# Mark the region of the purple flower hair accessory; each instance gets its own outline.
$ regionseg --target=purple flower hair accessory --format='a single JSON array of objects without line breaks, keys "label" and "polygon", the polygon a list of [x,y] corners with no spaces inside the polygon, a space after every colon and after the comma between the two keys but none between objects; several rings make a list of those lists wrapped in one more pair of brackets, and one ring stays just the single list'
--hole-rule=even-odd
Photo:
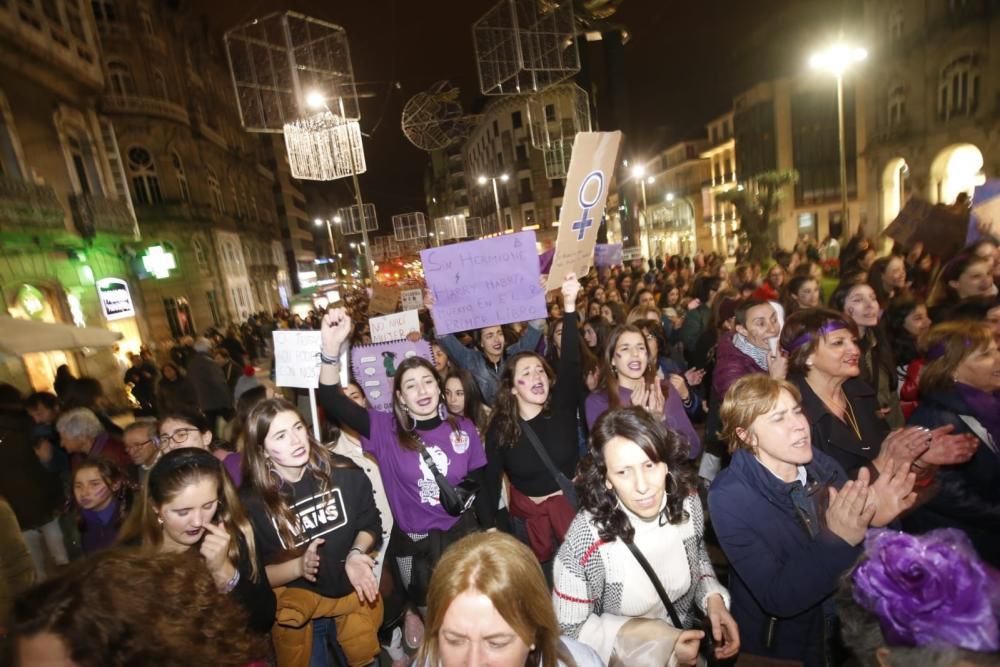
[{"label": "purple flower hair accessory", "polygon": [[918,536],[885,529],[869,530],[865,543],[866,558],[852,572],[854,601],[877,617],[886,640],[891,645],[923,646],[944,644],[980,652],[1000,651],[1000,575],[980,560],[966,535],[957,529],[940,529]]}]

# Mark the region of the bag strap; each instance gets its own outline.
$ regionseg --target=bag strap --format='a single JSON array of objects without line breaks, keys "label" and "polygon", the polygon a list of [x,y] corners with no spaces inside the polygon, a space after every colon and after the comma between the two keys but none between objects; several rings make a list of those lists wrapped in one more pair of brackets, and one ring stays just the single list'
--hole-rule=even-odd
[{"label": "bag strap", "polygon": [[524,419],[520,420],[522,429],[526,434],[535,451],[557,483],[559,483],[560,476],[566,477],[555,466],[537,435],[528,423]]},{"label": "bag strap", "polygon": [[420,446],[419,452],[421,457],[431,471],[440,490],[444,493],[454,494],[454,488],[440,471],[437,467],[432,458],[427,450],[426,444],[419,435],[414,434],[415,438]]},{"label": "bag strap", "polygon": [[647,560],[638,548],[633,542],[626,542],[627,546],[650,580],[667,611],[676,629],[684,629],[681,623],[680,618],[675,607],[667,594],[655,572]]}]

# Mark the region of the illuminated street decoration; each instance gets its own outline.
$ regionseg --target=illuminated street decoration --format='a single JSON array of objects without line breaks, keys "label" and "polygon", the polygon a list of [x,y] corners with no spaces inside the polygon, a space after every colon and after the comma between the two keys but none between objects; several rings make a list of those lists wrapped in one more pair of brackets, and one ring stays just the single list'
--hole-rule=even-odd
[{"label": "illuminated street decoration", "polygon": [[46,297],[38,288],[28,284],[23,284],[19,290],[16,297],[16,301],[27,315],[34,319],[39,319],[45,311]]},{"label": "illuminated street decoration", "polygon": [[156,245],[148,248],[142,257],[142,264],[145,270],[156,278],[161,279],[169,277],[171,271],[177,268],[176,262],[174,254],[166,250],[163,246]]}]

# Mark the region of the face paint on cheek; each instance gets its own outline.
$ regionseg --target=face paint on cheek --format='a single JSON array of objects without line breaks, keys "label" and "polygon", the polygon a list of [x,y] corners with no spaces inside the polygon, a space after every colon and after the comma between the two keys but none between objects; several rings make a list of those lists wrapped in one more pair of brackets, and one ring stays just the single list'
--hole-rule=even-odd
[{"label": "face paint on cheek", "polygon": [[526,381],[519,379],[516,381],[519,386],[524,386],[528,383]]},{"label": "face paint on cheek", "polygon": [[110,491],[107,485],[103,485],[97,489],[94,495],[95,501],[100,501],[106,498],[110,493]]}]

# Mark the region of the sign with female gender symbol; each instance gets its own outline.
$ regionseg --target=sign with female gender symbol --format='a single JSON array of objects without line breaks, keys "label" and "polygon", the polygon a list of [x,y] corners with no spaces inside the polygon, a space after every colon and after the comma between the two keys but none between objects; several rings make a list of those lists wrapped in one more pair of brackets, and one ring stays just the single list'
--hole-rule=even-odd
[{"label": "sign with female gender symbol", "polygon": [[559,289],[567,273],[573,272],[580,276],[586,275],[593,263],[598,227],[603,218],[608,191],[622,138],[622,132],[579,132],[575,138],[564,194],[564,203],[560,212],[558,236],[547,285],[548,290]]}]

